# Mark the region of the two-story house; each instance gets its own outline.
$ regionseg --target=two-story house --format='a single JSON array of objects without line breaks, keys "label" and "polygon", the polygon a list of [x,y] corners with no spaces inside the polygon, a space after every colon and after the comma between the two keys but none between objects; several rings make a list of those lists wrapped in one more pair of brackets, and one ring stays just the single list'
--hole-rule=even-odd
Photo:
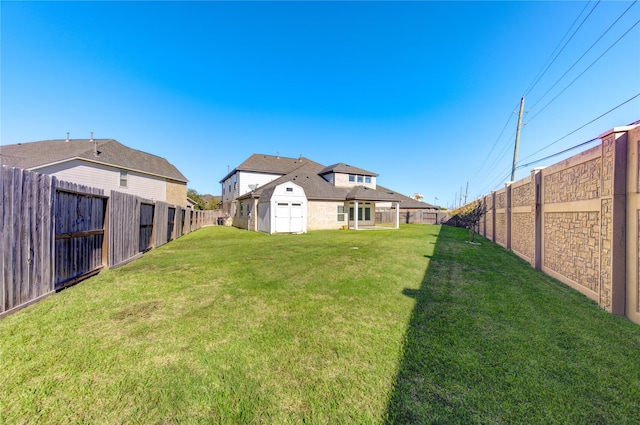
[{"label": "two-story house", "polygon": [[144,198],[162,201],[178,206],[187,207],[187,179],[178,169],[164,158],[130,148],[112,139],[66,139],[40,141],[0,146],[0,164],[56,176],[58,179],[102,189],[107,193],[112,190],[134,194]]},{"label": "two-story house", "polygon": [[349,228],[356,229],[376,226],[376,205],[386,205],[395,212],[394,223],[398,228],[400,206],[403,196],[377,185],[377,174],[366,170],[342,163],[326,166],[302,157],[296,159],[277,156],[254,154],[222,179],[223,209],[232,217],[235,226],[268,233],[301,233],[310,230]]}]

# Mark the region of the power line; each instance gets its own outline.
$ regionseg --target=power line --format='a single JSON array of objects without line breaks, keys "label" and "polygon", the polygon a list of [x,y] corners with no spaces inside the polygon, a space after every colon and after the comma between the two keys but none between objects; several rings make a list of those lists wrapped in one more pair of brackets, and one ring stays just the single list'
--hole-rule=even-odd
[{"label": "power line", "polygon": [[542,112],[572,85],[583,75],[608,52],[632,30],[640,23],[640,20],[638,20],[621,36],[608,48],[597,58],[581,73],[573,80],[562,90],[541,109],[532,117],[529,119],[529,123]]},{"label": "power line", "polygon": [[[502,137],[502,136],[508,125],[513,117],[513,113],[510,113],[509,116],[497,138],[493,144],[489,152],[486,156],[482,163],[481,167],[479,168],[474,177],[475,180],[475,178],[483,169],[484,165],[486,165],[498,143]],[[517,107],[517,103],[515,107],[513,108]]]},{"label": "power line", "polygon": [[[603,117],[630,102],[639,97],[640,97],[640,92],[635,95],[593,119],[567,134],[522,159],[523,160],[530,158],[573,134]],[[519,169],[533,165],[537,163],[563,154],[577,148],[593,142],[599,138],[595,138],[556,153],[555,153],[543,158],[538,159],[528,163],[517,166],[516,169]],[[510,169],[501,173],[499,179],[494,179],[491,184],[484,187],[490,187],[489,191],[492,190],[503,182],[507,180],[511,173]],[[488,190],[482,190],[483,194]]]},{"label": "power line", "polygon": [[632,4],[606,29],[600,36],[571,66],[542,96],[531,106],[530,110],[535,108],[554,87],[584,58],[584,56],[588,53],[619,21],[637,2],[637,0],[634,0]]},{"label": "power line", "polygon": [[[595,9],[599,4],[600,0],[598,1],[589,12],[579,25],[574,31],[568,39],[546,67],[539,75],[536,80],[532,83],[526,91],[524,96],[528,96],[529,92],[534,88],[551,66],[562,52],[589,17]],[[571,29],[575,24],[575,23],[582,14],[586,8],[589,2],[587,3],[567,32],[559,44],[564,40]],[[554,52],[559,48],[557,46]],[[547,63],[549,60],[547,58]]]},{"label": "power line", "polygon": [[637,98],[640,97],[640,92],[609,110],[597,117],[593,119],[581,126],[562,137],[547,145],[535,152],[522,159],[527,159],[544,150],[580,130],[617,109]]},{"label": "power line", "polygon": [[[488,167],[489,171],[490,170],[494,169],[497,165],[505,156],[508,153],[511,146],[510,144],[505,144],[501,151],[500,151]],[[485,181],[486,177],[490,175],[486,174],[485,173],[484,178],[482,178],[478,181],[478,185]],[[512,139],[515,134],[515,130],[509,139],[510,140]]]},{"label": "power line", "polygon": [[599,137],[597,137],[576,145],[559,152],[553,154],[543,158],[533,161],[529,163],[523,164],[517,167],[518,169],[530,166],[545,160],[561,155],[570,151],[578,148],[593,142],[599,140]]}]

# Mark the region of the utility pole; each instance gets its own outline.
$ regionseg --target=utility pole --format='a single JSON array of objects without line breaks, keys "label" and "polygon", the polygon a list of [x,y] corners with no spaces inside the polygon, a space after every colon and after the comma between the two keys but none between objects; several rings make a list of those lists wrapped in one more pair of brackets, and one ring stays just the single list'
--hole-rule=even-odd
[{"label": "utility pole", "polygon": [[513,159],[511,177],[511,181],[515,181],[515,175],[517,160],[520,136],[524,107],[525,98],[524,95],[521,99],[519,111],[518,121],[516,135]]},{"label": "utility pole", "polygon": [[464,198],[464,205],[468,204],[467,203],[468,190],[468,186],[469,182],[467,181],[465,193]]}]

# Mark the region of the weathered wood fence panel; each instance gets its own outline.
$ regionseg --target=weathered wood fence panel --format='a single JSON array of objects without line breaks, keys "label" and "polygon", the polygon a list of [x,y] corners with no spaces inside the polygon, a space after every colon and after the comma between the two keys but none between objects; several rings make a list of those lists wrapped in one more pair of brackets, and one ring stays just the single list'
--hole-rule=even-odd
[{"label": "weathered wood fence panel", "polygon": [[139,241],[139,248],[138,252],[145,252],[153,248],[154,217],[156,208],[154,204],[144,202],[140,204],[140,218]]},{"label": "weathered wood fence panel", "polygon": [[168,242],[168,237],[167,233],[168,229],[167,225],[168,221],[168,211],[169,205],[165,202],[160,201],[156,201],[156,211],[154,219],[154,225],[155,229],[154,238],[154,247],[158,247],[163,245]]},{"label": "weathered wood fence panel", "polygon": [[184,210],[183,221],[183,235],[185,235],[191,232],[191,226],[192,216],[193,210],[187,209]]},{"label": "weathered wood fence panel", "polygon": [[0,241],[2,245],[0,256],[0,290],[0,316],[53,292],[53,213],[54,193],[51,177],[15,168],[2,167],[0,171],[0,198],[2,202],[0,220]]},{"label": "weathered wood fence panel", "polygon": [[177,206],[175,209],[175,218],[174,220],[175,234],[174,238],[178,238],[182,236],[183,234],[183,224],[184,212],[184,208]]},{"label": "weathered wood fence panel", "polygon": [[176,208],[172,206],[168,206],[167,223],[167,242],[171,241],[171,240],[175,239],[175,224]]},{"label": "weathered wood fence panel", "polygon": [[60,289],[90,275],[94,274],[105,266],[103,253],[105,230],[105,217],[107,200],[102,190],[60,181],[54,178],[56,189],[55,212],[55,289]]},{"label": "weathered wood fence panel", "polygon": [[140,251],[140,211],[142,200],[139,196],[113,191],[111,191],[109,210],[109,266],[116,266],[126,262],[137,256]]},{"label": "weathered wood fence panel", "polygon": [[0,263],[0,317],[28,305],[53,292],[98,272],[103,268],[119,266],[140,256],[142,252],[168,242],[205,225],[213,212],[189,210],[163,202],[144,199],[134,195],[113,191],[107,197],[102,190],[62,181],[48,175],[3,166],[0,170]]}]

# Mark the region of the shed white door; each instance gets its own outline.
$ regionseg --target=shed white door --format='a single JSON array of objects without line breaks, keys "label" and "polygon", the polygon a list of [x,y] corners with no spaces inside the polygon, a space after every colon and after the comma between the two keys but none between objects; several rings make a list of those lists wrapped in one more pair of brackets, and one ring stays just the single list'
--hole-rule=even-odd
[{"label": "shed white door", "polygon": [[303,204],[298,202],[276,202],[275,219],[275,226],[274,233],[298,233],[303,232],[303,221],[304,219]]},{"label": "shed white door", "polygon": [[303,213],[302,204],[300,203],[292,203],[290,211],[291,216],[290,227],[290,232],[299,233],[303,231],[303,217],[304,217]]}]

